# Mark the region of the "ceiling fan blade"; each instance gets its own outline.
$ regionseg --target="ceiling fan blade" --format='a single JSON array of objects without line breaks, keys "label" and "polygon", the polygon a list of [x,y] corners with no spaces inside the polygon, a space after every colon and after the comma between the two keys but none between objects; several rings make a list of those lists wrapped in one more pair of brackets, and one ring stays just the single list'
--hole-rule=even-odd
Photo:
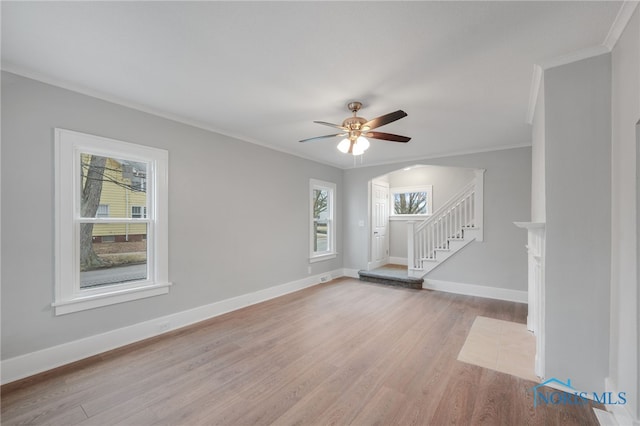
[{"label": "ceiling fan blade", "polygon": [[301,143],[307,142],[320,139],[329,138],[340,136],[346,136],[346,134],[344,133],[340,133],[338,134],[326,135],[322,136],[314,137],[306,139],[300,140]]},{"label": "ceiling fan blade", "polygon": [[399,110],[376,118],[375,118],[363,124],[362,127],[367,130],[371,130],[377,128],[403,118],[407,116],[407,113],[401,110]]},{"label": "ceiling fan blade", "polygon": [[314,123],[315,123],[332,127],[347,131],[348,129],[340,125],[335,124],[322,121],[314,121]]},{"label": "ceiling fan blade", "polygon": [[405,143],[410,141],[411,137],[402,136],[398,135],[380,132],[368,132],[363,134],[365,137],[389,141],[400,142]]}]

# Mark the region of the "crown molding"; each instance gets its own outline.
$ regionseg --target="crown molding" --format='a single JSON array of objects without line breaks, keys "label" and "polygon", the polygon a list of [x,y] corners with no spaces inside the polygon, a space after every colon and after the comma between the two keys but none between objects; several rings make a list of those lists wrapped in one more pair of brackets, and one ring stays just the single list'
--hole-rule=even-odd
[{"label": "crown molding", "polygon": [[539,92],[543,77],[546,70],[608,53],[611,51],[606,45],[599,45],[583,49],[564,55],[559,56],[542,61],[538,64],[534,64],[534,68],[533,72],[528,105],[525,123],[532,125]]},{"label": "crown molding", "polygon": [[317,163],[340,169],[344,168],[341,165],[308,157],[292,151],[273,146],[258,140],[216,128],[208,124],[195,120],[189,119],[179,115],[138,103],[75,83],[55,78],[36,72],[31,71],[7,62],[3,61],[0,68],[3,71],[46,84],[98,99],[138,111],[186,125],[256,145]]},{"label": "crown molding", "polygon": [[610,53],[610,49],[604,45],[598,45],[579,50],[568,54],[559,56],[542,61],[539,65],[542,69],[543,72],[550,69],[561,66],[587,59],[602,55],[603,54]]},{"label": "crown molding", "polygon": [[446,152],[422,157],[400,158],[392,160],[362,164],[343,168],[344,170],[357,169],[387,165],[402,164],[413,162],[417,164],[422,161],[459,156],[478,154],[514,149],[526,148],[532,146],[531,142],[524,143],[483,148],[469,150],[465,150]]},{"label": "crown molding", "polygon": [[548,59],[534,66],[527,113],[525,120],[530,126],[533,122],[535,108],[538,100],[538,96],[544,73],[548,69],[564,65],[611,52],[614,48],[640,2],[640,1],[624,1],[621,6],[616,16],[602,45],[594,46],[564,55]]},{"label": "crown molding", "polygon": [[631,18],[640,1],[624,1],[620,8],[616,17],[603,43],[611,52],[618,41]]},{"label": "crown molding", "polygon": [[526,117],[526,123],[532,125],[535,113],[535,110],[538,99],[539,92],[542,84],[543,72],[542,67],[536,64],[534,66],[530,90],[529,101]]}]

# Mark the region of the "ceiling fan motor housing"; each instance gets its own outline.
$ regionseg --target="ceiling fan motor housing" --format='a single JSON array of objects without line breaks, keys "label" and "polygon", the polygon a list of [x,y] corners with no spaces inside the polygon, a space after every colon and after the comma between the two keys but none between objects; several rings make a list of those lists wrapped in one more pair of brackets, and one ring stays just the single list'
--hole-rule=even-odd
[{"label": "ceiling fan motor housing", "polygon": [[361,117],[354,116],[344,120],[342,126],[349,130],[349,139],[354,140],[361,136],[361,132],[365,129],[361,126],[368,121]]},{"label": "ceiling fan motor housing", "polygon": [[360,130],[362,129],[362,125],[368,121],[364,118],[355,116],[354,117],[350,117],[344,120],[342,124],[342,126],[350,130]]}]

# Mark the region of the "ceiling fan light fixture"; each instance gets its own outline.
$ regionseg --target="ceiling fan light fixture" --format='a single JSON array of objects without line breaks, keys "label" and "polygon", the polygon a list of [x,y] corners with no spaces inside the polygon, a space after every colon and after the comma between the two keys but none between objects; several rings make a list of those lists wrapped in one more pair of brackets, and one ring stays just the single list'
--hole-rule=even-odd
[{"label": "ceiling fan light fixture", "polygon": [[356,146],[364,152],[365,151],[370,147],[370,143],[369,140],[362,136],[359,136],[356,141]]},{"label": "ceiling fan light fixture", "polygon": [[[370,143],[364,136],[359,136],[354,142],[351,154],[355,156],[361,155],[370,147]],[[337,145],[337,149],[343,153],[348,153],[351,146],[351,141],[349,138],[345,138]]]},{"label": "ceiling fan light fixture", "polygon": [[348,153],[350,145],[350,141],[348,138],[344,138],[337,146],[337,149],[341,152],[346,154],[347,153]]}]

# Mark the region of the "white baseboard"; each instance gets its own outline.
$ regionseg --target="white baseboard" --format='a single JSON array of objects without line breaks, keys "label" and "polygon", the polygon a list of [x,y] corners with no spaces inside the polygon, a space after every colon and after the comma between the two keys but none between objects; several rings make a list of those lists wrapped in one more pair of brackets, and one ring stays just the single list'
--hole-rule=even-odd
[{"label": "white baseboard", "polygon": [[44,349],[4,360],[0,363],[1,367],[1,384],[5,384],[126,345],[193,324],[226,313],[316,285],[347,274],[343,268],[333,271],[308,277],[262,290],[213,303],[107,332]]},{"label": "white baseboard", "polygon": [[[607,410],[612,414],[616,421],[617,425],[624,426],[640,426],[640,418],[635,418],[629,410],[628,405],[607,405]],[[608,376],[605,380],[605,391],[613,393],[611,394],[617,395],[619,390],[615,383]],[[628,398],[631,395],[627,394]]]},{"label": "white baseboard", "polygon": [[355,278],[359,279],[358,271],[360,270],[356,269],[344,268],[342,271],[342,276],[350,277],[351,278]]},{"label": "white baseboard", "polygon": [[389,261],[391,264],[402,265],[408,265],[408,260],[407,258],[395,257],[391,257],[390,256]]},{"label": "white baseboard", "polygon": [[424,278],[423,288],[427,289],[472,296],[524,303],[528,302],[527,292],[523,291],[478,285],[453,282]]}]

